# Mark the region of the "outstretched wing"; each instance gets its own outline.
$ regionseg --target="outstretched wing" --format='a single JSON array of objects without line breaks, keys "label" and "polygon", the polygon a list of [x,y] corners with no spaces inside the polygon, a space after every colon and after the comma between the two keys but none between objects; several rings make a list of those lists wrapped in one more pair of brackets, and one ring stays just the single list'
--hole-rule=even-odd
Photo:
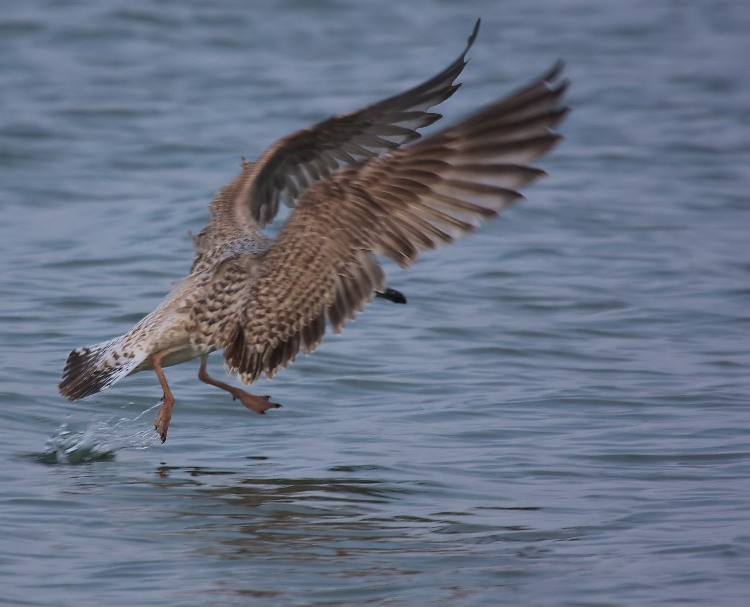
[{"label": "outstretched wing", "polygon": [[228,186],[222,189],[210,205],[211,221],[195,240],[199,254],[223,239],[234,238],[240,229],[253,232],[271,222],[277,214],[281,199],[292,207],[307,187],[312,183],[328,176],[343,166],[374,156],[419,138],[418,130],[435,122],[442,115],[427,111],[451,96],[461,85],[454,83],[466,64],[466,55],[475,40],[480,23],[478,19],[464,51],[457,59],[437,75],[409,90],[352,113],[333,117],[281,139],[272,146],[255,162],[243,161],[242,173]]},{"label": "outstretched wing", "polygon": [[436,122],[442,115],[426,111],[449,98],[461,85],[453,83],[467,64],[466,55],[473,44],[481,24],[478,19],[464,50],[457,59],[437,75],[409,90],[352,113],[333,117],[278,141],[257,160],[251,185],[247,189],[245,204],[249,204],[252,215],[261,227],[271,222],[277,213],[280,199],[284,199],[290,206],[294,205],[304,190],[313,182],[326,177],[342,166],[375,156],[419,138],[417,130]]},{"label": "outstretched wing", "polygon": [[261,261],[247,291],[236,338],[225,350],[225,360],[246,384],[255,380],[263,371],[269,376],[293,360],[299,350],[311,351],[322,338],[327,320],[336,332],[383,286],[383,274],[373,255],[385,255],[405,268],[415,260],[419,252],[451,242],[455,236],[465,234],[522,196],[516,189],[545,174],[527,164],[551,148],[562,137],[552,130],[568,111],[559,105],[567,83],[557,82],[563,65],[557,64],[539,79],[458,124],[391,153],[353,165],[310,187]]}]

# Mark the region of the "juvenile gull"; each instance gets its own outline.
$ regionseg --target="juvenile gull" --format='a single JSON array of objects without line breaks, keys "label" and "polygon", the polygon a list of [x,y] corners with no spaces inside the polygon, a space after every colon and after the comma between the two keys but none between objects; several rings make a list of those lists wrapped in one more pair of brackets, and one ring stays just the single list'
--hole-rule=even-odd
[{"label": "juvenile gull", "polygon": [[[270,377],[294,360],[299,350],[309,354],[320,342],[328,323],[336,334],[376,295],[398,303],[406,301],[399,292],[388,288],[377,256],[389,257],[405,269],[416,260],[418,253],[453,241],[523,196],[516,190],[546,173],[527,164],[550,149],[562,137],[552,130],[568,111],[559,104],[568,82],[560,81],[561,62],[529,84],[453,126],[421,139],[417,131],[442,117],[428,110],[451,96],[461,86],[454,82],[466,64],[466,55],[477,35],[479,20],[463,53],[443,71],[416,87],[355,112],[331,118],[279,140],[254,162],[243,160],[240,174],[213,198],[208,225],[194,238],[196,252],[190,273],[159,306],[124,335],[96,345],[76,349],[67,356],[59,393],[73,401],[98,393],[130,374],[153,368],[164,392],[154,427],[165,442],[175,401],[162,368],[200,357],[199,380],[225,390],[257,414],[280,405],[211,377],[205,369],[209,353],[223,349],[225,363],[243,384],[251,384],[263,373]],[[275,218],[281,200],[294,209],[275,240],[260,231]]]}]

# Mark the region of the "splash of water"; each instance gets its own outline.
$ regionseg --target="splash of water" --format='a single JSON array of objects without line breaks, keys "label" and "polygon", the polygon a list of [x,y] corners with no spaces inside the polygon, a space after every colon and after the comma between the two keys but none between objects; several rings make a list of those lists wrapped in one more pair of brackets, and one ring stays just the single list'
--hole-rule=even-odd
[{"label": "splash of water", "polygon": [[145,449],[156,443],[159,439],[158,434],[151,426],[144,427],[138,420],[162,404],[158,403],[132,419],[122,418],[115,421],[97,421],[90,423],[83,431],[76,431],[70,428],[67,423],[62,424],[55,433],[47,440],[44,452],[37,457],[40,462],[51,464],[73,464],[113,460],[117,451],[124,449]]}]

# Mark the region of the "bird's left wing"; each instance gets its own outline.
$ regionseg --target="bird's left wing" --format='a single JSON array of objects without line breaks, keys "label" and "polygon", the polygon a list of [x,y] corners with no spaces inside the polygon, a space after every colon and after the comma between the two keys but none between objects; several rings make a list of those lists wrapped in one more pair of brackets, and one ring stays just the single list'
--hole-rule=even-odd
[{"label": "bird's left wing", "polygon": [[252,232],[271,222],[278,213],[280,199],[293,206],[308,186],[318,180],[323,179],[343,166],[377,155],[419,138],[418,130],[435,122],[442,115],[427,111],[451,96],[461,86],[454,82],[466,65],[466,55],[475,40],[480,23],[478,19],[464,50],[456,60],[435,76],[408,90],[351,113],[335,116],[279,140],[253,162],[243,161],[242,173],[234,182],[222,190],[210,205],[211,220],[195,243],[199,250],[208,242],[214,243],[220,238],[229,238],[236,227]]}]

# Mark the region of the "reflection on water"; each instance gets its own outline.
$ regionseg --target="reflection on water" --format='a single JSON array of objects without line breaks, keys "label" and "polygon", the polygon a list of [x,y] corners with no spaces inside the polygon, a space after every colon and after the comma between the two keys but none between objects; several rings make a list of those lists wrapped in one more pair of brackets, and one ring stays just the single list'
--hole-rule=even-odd
[{"label": "reflection on water", "polygon": [[[235,471],[161,466],[157,470],[158,484],[167,479],[171,487],[181,487],[185,490],[178,518],[199,517],[200,523],[192,530],[201,533],[212,529],[227,533],[227,524],[234,525],[244,539],[233,537],[227,545],[233,550],[248,543],[270,542],[265,551],[295,552],[289,542],[303,542],[316,553],[321,547],[321,543],[345,541],[353,550],[359,541],[384,540],[404,533],[424,539],[425,534],[451,535],[466,534],[480,534],[482,542],[491,543],[503,534],[529,531],[528,526],[513,524],[501,525],[503,513],[518,511],[536,512],[538,507],[483,507],[481,512],[439,509],[446,504],[437,499],[424,515],[416,515],[411,508],[399,509],[399,502],[410,503],[435,496],[435,489],[422,481],[407,481],[396,483],[387,480],[389,470],[375,466],[348,466],[331,468],[332,475],[318,478],[280,478],[246,477]],[[359,476],[362,469],[374,474],[375,478]],[[553,536],[538,533],[537,539],[548,539]],[[280,544],[275,540],[282,536],[288,539]],[[434,541],[444,542],[446,538],[435,536]],[[359,546],[363,550],[371,548],[370,543]],[[353,476],[343,476],[340,472],[351,472]],[[217,518],[215,528],[209,521]]]},{"label": "reflection on water", "polygon": [[[158,467],[158,484],[166,480],[177,493],[171,496],[174,506],[163,525],[167,530],[173,526],[201,556],[237,572],[232,584],[206,589],[204,599],[210,601],[226,597],[284,598],[285,604],[325,603],[343,600],[349,604],[361,604],[389,593],[404,597],[406,604],[420,604],[448,596],[451,601],[492,599],[491,585],[504,575],[513,580],[526,575],[519,568],[519,560],[531,563],[547,557],[560,542],[574,542],[596,531],[593,527],[543,530],[517,523],[519,514],[534,513],[538,508],[508,508],[487,506],[480,510],[443,510],[447,502],[440,490],[421,480],[392,482],[390,469],[370,465],[330,467],[330,475],[320,477],[272,478],[198,467]],[[297,580],[313,573],[321,580],[314,588],[307,588]],[[422,513],[416,513],[411,503],[432,504]],[[462,580],[469,570],[474,581],[469,590]]]}]

